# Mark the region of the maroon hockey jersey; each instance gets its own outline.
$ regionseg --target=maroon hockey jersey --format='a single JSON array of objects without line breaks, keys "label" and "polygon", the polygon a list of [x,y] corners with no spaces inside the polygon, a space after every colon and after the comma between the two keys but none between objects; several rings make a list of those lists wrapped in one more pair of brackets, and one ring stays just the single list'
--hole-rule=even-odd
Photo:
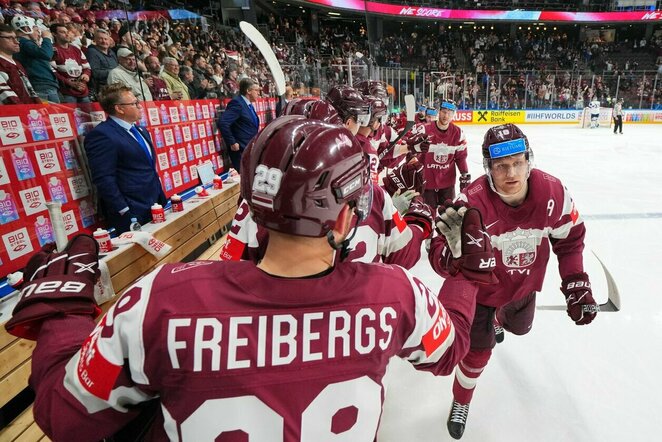
[{"label": "maroon hockey jersey", "polygon": [[[350,242],[351,251],[347,260],[363,262],[381,262],[400,265],[405,268],[411,268],[419,261],[421,245],[424,238],[422,229],[416,225],[408,226],[397,212],[390,197],[382,188],[374,186],[373,199],[370,213],[367,219],[360,224],[354,237]],[[248,205],[245,201],[241,201],[224,245],[220,254],[220,260],[236,260],[245,259],[257,262],[263,256],[268,240],[268,231],[255,223],[251,217]]]},{"label": "maroon hockey jersey", "polygon": [[8,59],[4,57],[0,56],[0,104],[6,105],[15,104],[23,104],[42,103],[34,90],[31,84],[24,68],[18,61]]},{"label": "maroon hockey jersey", "polygon": [[91,78],[91,68],[84,53],[76,46],[69,44],[66,48],[56,44],[54,47],[54,52],[51,64],[55,70],[55,74],[60,83],[60,92],[64,95],[76,97],[85,97],[89,95],[89,90],[86,83],[82,83],[85,87],[81,90],[76,89],[72,86],[72,82],[76,81],[83,73]]},{"label": "maroon hockey jersey", "polygon": [[[550,253],[550,242],[559,262],[559,269],[561,277],[583,272],[582,252],[584,248],[585,226],[568,191],[557,178],[537,169],[533,169],[528,180],[528,193],[524,203],[515,208],[505,204],[491,188],[486,176],[481,176],[457,197],[481,211],[486,229],[495,252],[496,264],[495,274],[499,280],[499,284],[480,286],[477,302],[485,306],[499,307],[525,296],[532,292],[541,290]],[[448,275],[443,265],[448,251],[444,236],[440,235],[432,239],[429,257],[434,270],[442,276]]]},{"label": "maroon hockey jersey", "polygon": [[442,189],[456,186],[456,165],[461,174],[468,173],[467,156],[467,144],[463,129],[451,122],[446,131],[440,130],[435,121],[427,123],[417,124],[412,129],[409,136],[421,133],[427,134],[430,147],[427,153],[419,155],[419,159],[425,168],[426,190]]},{"label": "maroon hockey jersey", "polygon": [[[377,151],[378,155],[380,155],[387,149],[391,142],[398,137],[398,133],[392,128],[382,123],[379,128],[376,130],[371,138],[371,142],[373,146]],[[397,166],[404,157],[405,156],[394,156],[398,148],[395,146],[379,160],[380,162],[379,166],[380,170],[384,168],[393,168]]]},{"label": "maroon hockey jersey", "polygon": [[286,279],[269,276],[250,262],[222,262],[198,261],[184,264],[167,265],[152,272],[125,293],[95,328],[91,318],[71,315],[45,321],[33,355],[31,385],[35,390],[34,418],[45,433],[54,440],[96,441],[115,433],[137,414],[133,406],[157,397],[161,407],[147,440],[209,441],[223,435],[223,441],[254,440],[293,441],[319,441],[337,438],[359,442],[375,440],[385,393],[382,381],[389,359],[396,355],[412,363],[416,368],[447,376],[468,350],[469,330],[475,307],[475,286],[463,280],[447,280],[438,297],[403,269],[382,264],[340,263],[328,274],[316,278]]}]

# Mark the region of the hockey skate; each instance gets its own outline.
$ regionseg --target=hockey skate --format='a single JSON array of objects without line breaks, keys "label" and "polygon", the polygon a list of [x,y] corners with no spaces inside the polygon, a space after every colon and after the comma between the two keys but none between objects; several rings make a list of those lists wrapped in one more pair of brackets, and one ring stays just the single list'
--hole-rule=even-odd
[{"label": "hockey skate", "polygon": [[503,327],[501,325],[496,318],[495,318],[493,322],[496,343],[501,343],[504,341],[505,335],[505,331]]},{"label": "hockey skate", "polygon": [[466,424],[470,404],[461,404],[454,400],[453,401],[447,422],[447,426],[449,433],[453,438],[458,440],[462,437]]}]

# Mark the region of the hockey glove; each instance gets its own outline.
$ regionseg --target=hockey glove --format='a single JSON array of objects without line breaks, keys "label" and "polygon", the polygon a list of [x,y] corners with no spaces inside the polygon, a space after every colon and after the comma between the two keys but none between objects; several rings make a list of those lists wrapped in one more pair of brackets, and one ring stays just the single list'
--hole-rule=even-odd
[{"label": "hockey glove", "polygon": [[437,208],[437,212],[435,222],[438,232],[446,238],[446,243],[454,258],[459,258],[461,255],[461,228],[463,216],[467,208],[461,201],[454,203],[447,199],[445,204]]},{"label": "hockey glove", "polygon": [[78,235],[71,240],[63,252],[55,252],[55,244],[47,244],[29,260],[24,273],[25,282],[23,283],[19,300],[13,311],[12,317],[4,326],[11,335],[36,341],[43,321],[50,317],[72,314],[98,316],[101,311],[96,304],[94,297],[94,285],[99,276],[98,257],[98,245],[95,239],[88,235]]},{"label": "hockey glove", "polygon": [[393,196],[397,190],[404,192],[407,190],[413,190],[421,194],[423,193],[426,181],[424,175],[424,167],[416,157],[412,157],[409,161],[389,171],[384,178],[383,186],[388,193]]},{"label": "hockey glove", "polygon": [[450,206],[440,206],[438,210],[437,225],[439,232],[445,236],[451,253],[445,255],[446,267],[451,275],[456,275],[459,271],[469,280],[483,284],[493,284],[499,282],[493,272],[496,264],[490,238],[485,231],[481,214],[478,209],[457,205]]},{"label": "hockey glove", "polygon": [[591,323],[596,316],[599,308],[592,295],[591,287],[587,273],[581,273],[568,276],[562,280],[561,292],[565,295],[568,315],[577,325],[585,325]]},{"label": "hockey glove", "polygon": [[462,191],[467,187],[468,187],[471,182],[471,174],[467,173],[462,173],[459,179],[459,187],[460,191]]},{"label": "hockey glove", "polygon": [[407,211],[404,217],[404,221],[408,224],[416,225],[422,228],[423,232],[423,238],[426,239],[431,235],[433,226],[433,213],[431,208],[423,202],[421,196],[414,198]]},{"label": "hockey glove", "polygon": [[410,152],[423,153],[428,152],[430,145],[429,138],[427,134],[423,133],[415,133],[405,141]]},{"label": "hockey glove", "polygon": [[398,189],[392,197],[392,201],[398,212],[401,215],[407,212],[413,199],[419,194],[412,190],[408,190],[402,193]]}]

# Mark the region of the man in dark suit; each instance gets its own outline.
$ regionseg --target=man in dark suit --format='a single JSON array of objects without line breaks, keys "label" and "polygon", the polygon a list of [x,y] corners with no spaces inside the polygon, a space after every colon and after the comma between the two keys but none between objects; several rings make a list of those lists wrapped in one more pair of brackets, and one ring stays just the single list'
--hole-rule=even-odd
[{"label": "man in dark suit", "polygon": [[222,137],[229,149],[229,154],[234,170],[240,171],[241,156],[243,151],[248,143],[257,133],[259,129],[259,119],[253,104],[260,95],[261,88],[249,78],[245,78],[240,81],[239,87],[240,89],[240,94],[231,100],[219,119],[218,124]]},{"label": "man in dark suit", "polygon": [[100,105],[109,116],[106,121],[99,124],[85,137],[84,143],[93,182],[96,186],[103,212],[110,226],[115,227],[118,232],[128,232],[131,218],[135,217],[142,224],[151,221],[150,207],[155,203],[166,204],[166,199],[155,166],[155,153],[148,131],[134,124],[141,119],[141,106],[131,89],[119,83],[107,85],[101,92]]}]

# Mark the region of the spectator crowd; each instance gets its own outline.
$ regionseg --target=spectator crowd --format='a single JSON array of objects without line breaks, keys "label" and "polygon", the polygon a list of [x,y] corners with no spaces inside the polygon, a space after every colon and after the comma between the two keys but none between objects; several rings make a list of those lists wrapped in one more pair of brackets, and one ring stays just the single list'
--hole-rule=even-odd
[{"label": "spectator crowd", "polygon": [[[660,85],[654,75],[643,76],[637,73],[642,54],[662,71],[662,33],[658,32],[649,39],[627,35],[619,41],[582,38],[564,31],[519,30],[515,36],[481,27],[442,25],[433,32],[403,32],[385,27],[385,36],[370,44],[365,22],[320,22],[319,31],[313,34],[303,15],[277,17],[269,14],[258,18],[268,30],[272,46],[296,95],[316,95],[332,86],[372,78],[376,66],[408,70],[394,87],[403,94],[405,76],[415,70],[423,83],[431,85],[437,97],[453,97],[461,108],[495,109],[530,108],[581,108],[596,97],[607,106],[615,96],[616,87],[631,107],[660,107]],[[107,84],[117,82],[124,84],[141,100],[181,100],[236,96],[241,78],[250,78],[259,85],[264,96],[275,92],[269,71],[263,58],[237,28],[206,25],[205,20],[177,21],[158,14],[154,19],[133,21],[110,18],[113,4],[107,1],[89,0],[69,7],[64,1],[10,2],[3,0],[0,21],[0,103],[7,104],[46,101],[72,103],[95,102],[100,89]],[[626,59],[618,55],[635,51],[633,57]]]}]

